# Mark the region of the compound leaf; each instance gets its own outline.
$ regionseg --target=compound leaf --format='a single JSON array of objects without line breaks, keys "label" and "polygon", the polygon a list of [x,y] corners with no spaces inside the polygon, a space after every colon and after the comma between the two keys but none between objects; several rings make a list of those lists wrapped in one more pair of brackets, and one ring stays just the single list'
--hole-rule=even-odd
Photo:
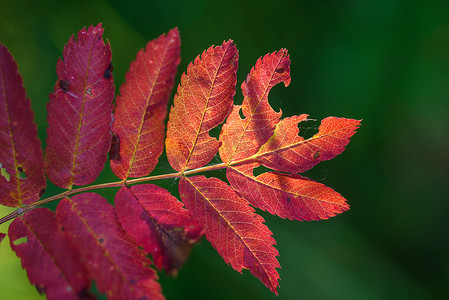
[{"label": "compound leaf", "polygon": [[238,52],[234,42],[230,40],[217,47],[212,46],[195,59],[195,61],[188,66],[187,73],[182,75],[180,84],[174,99],[174,104],[171,109],[167,126],[166,151],[170,165],[176,170],[182,172],[186,170],[200,167],[205,165],[212,159],[219,149],[219,141],[209,135],[209,131],[223,122],[232,108],[233,98],[235,92],[236,74],[238,63]]},{"label": "compound leaf", "polygon": [[87,272],[79,259],[77,254],[66,239],[58,226],[54,212],[51,211],[46,208],[37,208],[33,210],[25,213],[23,217],[16,218],[10,225],[8,233],[11,247],[21,259],[23,268],[26,269],[29,280],[40,292],[45,293],[48,299],[74,299],[86,298],[90,296],[88,292],[90,283]]},{"label": "compound leaf", "polygon": [[77,37],[78,42],[73,35],[64,49],[64,61],[60,59],[57,65],[57,74],[59,79],[54,88],[54,93],[50,94],[50,101],[47,107],[48,113],[47,146],[45,160],[46,173],[49,179],[56,185],[63,188],[70,188],[74,185],[85,185],[93,182],[104,167],[111,141],[112,103],[114,95],[114,88],[111,70],[111,51],[109,43],[104,43],[102,38],[103,30],[100,23],[96,27],[92,26],[79,32]]},{"label": "compound leaf", "polygon": [[165,125],[164,120],[167,113],[167,105],[177,71],[177,67],[180,61],[180,41],[179,32],[176,28],[169,31],[167,35],[163,35],[147,44],[145,50],[140,50],[135,60],[131,64],[126,76],[126,82],[120,87],[120,94],[116,99],[115,119],[113,125],[113,147],[111,147],[111,167],[114,173],[120,178],[147,176],[154,169],[163,150],[165,134]]},{"label": "compound leaf", "polygon": [[249,206],[247,202],[239,197],[230,186],[216,178],[207,178],[203,176],[182,177],[179,186],[181,198],[187,208],[195,217],[204,228],[206,237],[217,250],[227,263],[240,273],[242,269],[247,269],[272,291],[277,294],[279,276],[276,270],[280,266],[276,258],[278,251],[272,246],[276,244],[270,231],[266,226],[262,217],[254,213],[254,209]]},{"label": "compound leaf", "polygon": [[15,207],[36,202],[40,197],[44,190],[46,185],[46,181],[43,169],[43,155],[40,141],[37,135],[37,131],[29,99],[26,96],[21,77],[18,71],[17,65],[12,56],[6,47],[0,44],[0,164],[0,204],[6,206]]},{"label": "compound leaf", "polygon": [[146,297],[150,299],[163,299],[160,286],[156,280],[157,276],[154,270],[148,267],[152,263],[137,246],[132,238],[124,231],[118,220],[113,207],[102,197],[94,193],[86,193],[77,195],[72,198],[64,198],[57,207],[56,212],[57,219],[72,245],[77,251],[91,278],[95,280],[99,291],[106,294],[109,299],[142,299]]},{"label": "compound leaf", "polygon": [[159,269],[165,268],[168,273],[176,274],[178,269],[183,265],[188,258],[193,245],[203,234],[202,229],[196,221],[187,210],[183,208],[183,204],[179,201],[166,190],[155,185],[149,184],[143,184],[134,186],[130,188],[124,187],[120,189],[115,198],[115,205],[118,218],[124,228],[147,253],[151,253],[156,267]]}]

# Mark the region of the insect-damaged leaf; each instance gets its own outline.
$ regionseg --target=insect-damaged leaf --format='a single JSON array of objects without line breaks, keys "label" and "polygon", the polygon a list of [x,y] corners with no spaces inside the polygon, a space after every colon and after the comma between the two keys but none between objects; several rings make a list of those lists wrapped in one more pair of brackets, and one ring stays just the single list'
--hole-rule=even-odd
[{"label": "insect-damaged leaf", "polygon": [[70,188],[74,185],[85,185],[94,181],[103,168],[106,161],[111,139],[112,103],[114,93],[113,78],[110,71],[111,51],[109,43],[104,44],[102,37],[103,31],[100,23],[96,27],[92,26],[79,32],[76,41],[73,35],[63,50],[64,60],[59,60],[57,66],[58,80],[50,97],[50,101],[47,107],[48,113],[47,146],[45,160],[46,173],[50,180],[56,185],[63,188]]},{"label": "insect-damaged leaf", "polygon": [[163,299],[160,286],[156,280],[157,276],[154,270],[148,267],[152,263],[137,246],[132,238],[125,233],[118,220],[113,207],[102,197],[94,193],[85,193],[77,195],[72,198],[65,198],[59,204],[56,210],[57,218],[72,245],[76,249],[87,269],[91,278],[95,280],[99,291],[106,294],[109,299],[138,299],[145,296],[151,299]]},{"label": "insect-damaged leaf", "polygon": [[273,135],[266,144],[263,145],[256,155],[261,163],[269,168],[279,171],[294,173],[301,173],[310,169],[321,161],[333,159],[337,155],[343,152],[350,139],[355,133],[360,124],[359,120],[348,119],[344,118],[329,117],[322,120],[318,133],[306,140],[298,135],[299,131],[297,124],[307,119],[307,115],[301,115],[283,119],[279,122]]},{"label": "insect-damaged leaf", "polygon": [[16,63],[6,47],[0,44],[0,164],[0,204],[5,206],[16,207],[26,204],[30,204],[38,200],[41,192],[46,187],[46,181],[43,169],[43,157],[40,140],[38,139],[36,126],[33,120],[33,113],[31,109],[29,99],[26,97],[21,78]]},{"label": "insect-damaged leaf", "polygon": [[202,175],[194,177],[184,177],[180,180],[179,187],[181,197],[186,207],[195,217],[204,228],[206,237],[217,250],[227,263],[240,273],[242,269],[249,269],[253,275],[260,279],[270,290],[277,294],[277,289],[279,276],[275,268],[281,267],[276,258],[278,251],[272,246],[276,244],[269,229],[264,224],[264,218],[254,213],[254,209],[250,207],[246,201],[242,199],[225,183],[216,178],[206,178]]},{"label": "insect-damaged leaf", "polygon": [[238,63],[238,55],[237,48],[231,40],[216,47],[211,47],[188,66],[187,73],[182,75],[180,84],[174,99],[174,105],[170,111],[167,131],[166,148],[167,156],[170,164],[176,171],[183,171],[203,166],[209,162],[217,152],[219,147],[219,141],[209,135],[209,131],[223,122],[229,113],[231,108],[235,92],[236,74]]},{"label": "insect-damaged leaf", "polygon": [[164,145],[165,129],[164,121],[167,111],[167,105],[180,59],[180,41],[178,29],[174,29],[147,44],[145,50],[140,50],[137,55],[136,60],[132,62],[126,76],[126,82],[120,87],[120,94],[116,99],[115,119],[113,126],[117,147],[111,147],[111,167],[114,173],[122,179],[130,177],[139,177],[148,175],[154,169],[163,150]]},{"label": "insect-damaged leaf", "polygon": [[45,293],[48,299],[87,299],[90,282],[87,271],[81,263],[76,252],[71,247],[58,226],[54,213],[46,208],[38,208],[24,214],[24,216],[15,219],[11,224],[9,230],[10,246],[21,259],[23,268],[25,268],[30,282],[35,285],[39,291]]},{"label": "insect-damaged leaf", "polygon": [[147,253],[151,253],[155,264],[158,269],[164,268],[169,273],[176,274],[177,270],[183,265],[188,258],[191,249],[193,245],[203,234],[202,229],[196,221],[187,210],[183,208],[183,204],[179,201],[166,190],[155,185],[149,184],[142,184],[130,188],[124,187],[120,189],[115,198],[115,205],[118,218],[124,228]]},{"label": "insect-damaged leaf", "polygon": [[295,174],[289,174],[273,172],[264,173],[256,177],[253,174],[253,169],[259,165],[256,163],[233,167],[229,167],[227,171],[227,177],[231,185],[236,192],[254,206],[284,218],[303,221],[327,219],[345,211],[349,209],[349,206],[341,195],[330,188],[324,185]]},{"label": "insect-damaged leaf", "polygon": [[[277,113],[272,109],[268,102],[268,94],[272,87],[281,82],[288,86],[291,80],[290,73],[290,60],[287,50],[283,49],[276,52],[266,55],[258,60],[241,86],[243,91],[244,99],[241,106],[235,105],[226,122],[223,127],[219,140],[223,143],[220,149],[220,158],[226,163],[248,157],[256,153],[259,149],[272,135],[281,115],[281,112]],[[245,117],[243,120],[239,114],[241,109]]]}]

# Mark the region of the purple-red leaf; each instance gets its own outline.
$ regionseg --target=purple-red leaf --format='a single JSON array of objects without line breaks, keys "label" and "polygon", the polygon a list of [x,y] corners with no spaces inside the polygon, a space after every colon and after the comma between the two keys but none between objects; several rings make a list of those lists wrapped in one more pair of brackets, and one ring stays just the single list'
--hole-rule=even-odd
[{"label": "purple-red leaf", "polygon": [[23,268],[26,269],[30,282],[36,286],[38,290],[45,293],[48,299],[80,299],[89,296],[88,291],[90,283],[87,272],[83,265],[81,264],[77,254],[65,238],[57,223],[54,213],[45,208],[37,208],[14,220],[9,227],[10,246],[21,259]]},{"label": "purple-red leaf", "polygon": [[288,174],[273,172],[264,173],[256,177],[253,174],[253,170],[258,164],[254,163],[235,167],[229,167],[227,170],[227,177],[231,185],[236,192],[254,206],[283,218],[304,221],[327,219],[345,211],[349,209],[349,206],[341,195],[330,188],[324,185],[295,174]]},{"label": "purple-red leaf", "polygon": [[253,275],[260,279],[270,290],[277,294],[279,276],[276,270],[280,266],[276,258],[278,251],[272,246],[276,244],[270,231],[266,226],[262,217],[254,213],[254,209],[249,206],[247,202],[242,199],[225,183],[216,178],[206,178],[202,176],[182,177],[179,184],[180,195],[186,207],[195,217],[204,228],[206,237],[217,250],[227,263],[240,273],[242,269],[249,269]]},{"label": "purple-red leaf", "polygon": [[109,299],[163,299],[160,286],[156,280],[157,276],[154,270],[148,267],[152,263],[137,246],[132,238],[125,233],[118,220],[112,205],[108,204],[106,200],[97,194],[93,193],[78,194],[72,198],[66,198],[61,201],[56,210],[57,219],[72,245],[77,251],[91,278],[95,280],[99,291],[106,294]]},{"label": "purple-red leaf", "polygon": [[40,197],[46,185],[46,181],[43,169],[43,157],[40,140],[38,139],[36,126],[33,120],[33,113],[30,106],[30,101],[26,96],[21,77],[18,71],[17,65],[12,56],[6,47],[0,44],[0,204],[5,206],[16,207],[26,204],[30,204],[37,201]]},{"label": "purple-red leaf", "polygon": [[6,234],[2,233],[0,233],[0,244],[6,236]]},{"label": "purple-red leaf", "polygon": [[70,188],[74,185],[85,185],[93,182],[104,167],[111,141],[112,103],[114,92],[113,78],[111,72],[111,51],[109,43],[104,44],[102,37],[103,31],[100,23],[96,27],[92,26],[79,32],[77,37],[78,42],[73,35],[64,49],[64,60],[59,60],[57,66],[57,74],[59,79],[54,88],[54,93],[50,94],[50,101],[48,105],[48,115],[47,144],[45,160],[46,173],[50,180],[56,185],[63,188]]},{"label": "purple-red leaf", "polygon": [[261,158],[257,159],[265,166],[274,170],[292,173],[301,173],[310,169],[321,161],[333,159],[337,155],[343,152],[350,139],[355,133],[360,124],[359,120],[348,119],[344,118],[329,117],[322,120],[318,133],[306,140],[298,135],[299,131],[297,124],[307,119],[307,115],[301,115],[283,119],[279,122],[273,135],[261,148],[256,155]]},{"label": "purple-red leaf", "polygon": [[165,126],[164,122],[167,112],[167,105],[180,59],[180,39],[178,29],[173,29],[166,35],[161,35],[158,39],[148,42],[145,51],[140,50],[137,55],[136,60],[131,63],[130,68],[126,76],[126,82],[120,87],[120,94],[116,99],[115,120],[113,124],[113,130],[117,144],[111,148],[111,167],[114,173],[120,178],[147,176],[154,169],[163,150],[165,133]]},{"label": "purple-red leaf", "polygon": [[[268,54],[258,60],[255,66],[250,72],[246,80],[241,85],[244,97],[243,102],[241,106],[235,105],[226,122],[223,127],[220,137],[222,144],[220,148],[220,156],[223,162],[227,163],[249,157],[256,153],[259,149],[272,135],[281,115],[281,112],[277,113],[272,109],[268,102],[268,94],[272,87],[281,82],[288,86],[291,80],[290,73],[290,60],[287,50],[283,49],[271,54]],[[240,109],[243,113],[244,119],[240,117]]]},{"label": "purple-red leaf", "polygon": [[203,234],[202,229],[196,221],[187,210],[183,208],[183,204],[179,201],[166,190],[155,185],[149,184],[144,184],[131,187],[132,188],[124,187],[120,189],[115,198],[115,206],[117,215],[120,222],[125,229],[147,253],[151,253],[156,267],[159,269],[165,268],[168,273],[176,274],[178,269],[183,265],[188,258],[193,245]]},{"label": "purple-red leaf", "polygon": [[170,111],[167,131],[166,148],[167,155],[170,165],[176,170],[182,172],[186,170],[204,166],[212,159],[219,149],[219,141],[209,135],[209,131],[223,122],[232,108],[233,98],[235,92],[236,74],[238,63],[238,50],[232,41],[228,41],[217,47],[211,47],[188,66],[187,73],[182,75],[180,84],[174,99],[174,105]]}]

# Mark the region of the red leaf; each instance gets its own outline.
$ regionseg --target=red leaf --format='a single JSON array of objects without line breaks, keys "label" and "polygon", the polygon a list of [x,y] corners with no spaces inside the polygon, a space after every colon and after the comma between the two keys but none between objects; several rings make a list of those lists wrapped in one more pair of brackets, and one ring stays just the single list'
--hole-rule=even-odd
[{"label": "red leaf", "polygon": [[236,192],[254,206],[284,218],[303,221],[327,219],[345,211],[349,209],[349,206],[341,195],[330,188],[301,176],[297,175],[284,174],[275,172],[268,172],[255,177],[253,175],[253,168],[259,165],[257,163],[234,167],[227,168],[227,177],[231,185]]},{"label": "red leaf", "polygon": [[30,282],[36,286],[39,291],[46,293],[48,299],[78,299],[89,296],[88,291],[90,283],[87,273],[83,266],[80,262],[76,253],[70,246],[58,226],[54,213],[45,208],[38,208],[26,213],[22,218],[17,218],[10,224],[9,231],[10,243],[11,247],[22,260],[22,266],[26,269]]},{"label": "red leaf", "polygon": [[78,43],[73,35],[64,49],[64,61],[59,60],[57,66],[57,74],[59,79],[54,88],[54,93],[50,94],[50,102],[47,107],[48,111],[47,147],[45,161],[46,172],[50,180],[56,185],[63,188],[70,188],[74,185],[85,185],[93,182],[104,167],[111,142],[112,103],[114,92],[113,79],[110,71],[111,51],[109,43],[105,45],[102,38],[103,30],[100,23],[95,27],[89,27],[87,31],[83,29],[78,34]]},{"label": "red leaf", "polygon": [[99,291],[106,294],[109,299],[136,299],[144,297],[151,299],[163,299],[160,286],[156,280],[157,276],[154,270],[147,267],[151,262],[135,244],[132,238],[128,236],[120,225],[113,208],[104,198],[94,193],[85,193],[74,196],[72,199],[66,198],[61,201],[56,210],[56,216],[72,245],[78,252],[82,261],[87,268],[91,278],[95,280]]},{"label": "red leaf", "polygon": [[6,47],[0,44],[0,164],[0,204],[5,206],[16,207],[36,202],[40,197],[41,192],[45,189],[46,181],[43,169],[43,157],[40,140],[38,139],[36,126],[33,120],[33,113],[30,106],[30,101],[26,97],[21,77],[18,71],[17,65]]},{"label": "red leaf", "polygon": [[167,111],[167,105],[174,81],[178,65],[180,61],[180,43],[179,32],[176,28],[168,32],[167,36],[163,35],[147,44],[145,51],[140,50],[137,55],[136,60],[131,63],[130,68],[126,76],[126,83],[121,86],[120,94],[116,99],[115,120],[113,124],[113,131],[119,139],[119,152],[115,155],[111,155],[111,167],[114,173],[122,179],[133,177],[147,176],[154,169],[163,150],[164,145],[165,129],[164,121]]},{"label": "red leaf", "polygon": [[174,105],[170,111],[167,131],[166,148],[167,155],[170,165],[176,170],[182,172],[186,170],[201,167],[208,163],[218,151],[219,145],[217,139],[210,136],[209,131],[223,122],[229,113],[232,105],[235,92],[236,74],[238,63],[238,50],[231,40],[218,47],[211,47],[188,66],[187,73],[182,75],[181,81],[174,99]]},{"label": "red leaf", "polygon": [[240,273],[242,269],[249,269],[253,275],[260,279],[270,290],[277,294],[277,289],[279,276],[275,268],[281,267],[276,258],[278,251],[272,246],[276,244],[269,229],[263,223],[265,219],[254,213],[254,209],[249,206],[247,202],[242,199],[225,183],[216,178],[206,178],[202,176],[180,178],[179,189],[182,200],[188,209],[205,229],[206,237],[217,250],[227,263]]},{"label": "red leaf", "polygon": [[[256,62],[256,66],[252,69],[245,82],[242,83],[242,88],[244,99],[241,106],[235,105],[226,122],[223,127],[220,139],[222,146],[220,149],[220,156],[223,162],[227,163],[252,156],[272,135],[281,115],[281,112],[277,113],[272,109],[268,102],[268,94],[272,87],[281,82],[288,86],[291,80],[290,73],[290,60],[286,50],[282,49],[277,52],[265,55]],[[241,108],[245,117],[243,120],[239,114]]]},{"label": "red leaf", "polygon": [[6,236],[6,234],[2,233],[0,233],[0,244]]},{"label": "red leaf", "polygon": [[193,245],[203,234],[202,229],[188,211],[183,208],[183,204],[179,201],[166,190],[155,185],[149,184],[144,184],[131,187],[132,188],[124,187],[120,189],[115,198],[115,205],[118,218],[124,228],[146,252],[151,253],[155,264],[158,269],[164,267],[167,273],[171,273],[176,274],[178,269],[183,265],[188,258]]},{"label": "red leaf", "polygon": [[319,128],[319,132],[311,138],[306,140],[298,135],[299,131],[297,124],[307,119],[307,115],[301,115],[283,119],[279,122],[273,135],[267,143],[262,146],[256,156],[260,157],[258,160],[267,167],[278,171],[282,171],[292,173],[301,173],[310,169],[321,161],[333,159],[337,155],[343,152],[351,137],[355,134],[355,130],[359,127],[361,121],[357,120],[343,118],[329,117],[323,120]]}]

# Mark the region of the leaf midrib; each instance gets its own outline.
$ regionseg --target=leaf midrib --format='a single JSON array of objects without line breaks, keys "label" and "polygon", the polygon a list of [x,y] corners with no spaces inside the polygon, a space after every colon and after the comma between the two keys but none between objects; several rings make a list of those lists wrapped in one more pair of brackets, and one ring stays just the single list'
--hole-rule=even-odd
[{"label": "leaf midrib", "polygon": [[[72,198],[68,197],[66,197],[68,201],[75,210],[76,210],[77,214],[85,226],[93,237],[94,237],[95,241],[98,241],[98,236],[97,234],[89,224],[87,220],[86,220],[81,212],[78,208],[76,204],[72,200]],[[125,275],[119,265],[116,264],[114,259],[111,256],[108,250],[101,244],[96,243],[103,251],[104,255],[108,258],[109,262],[114,266],[115,266],[115,270],[117,270],[122,279],[122,283],[128,283],[127,277]],[[133,290],[137,292],[137,291],[132,284],[128,284],[132,289]],[[119,292],[122,290],[118,287],[117,292]],[[110,291],[107,288],[106,292]]]},{"label": "leaf midrib", "polygon": [[246,243],[244,238],[240,235],[238,231],[234,229],[234,228],[229,222],[214,205],[210,202],[208,197],[198,189],[194,183],[187,178],[189,177],[184,177],[184,179],[188,181],[203,198],[206,199],[207,203],[213,208],[215,212],[217,212],[221,219],[225,221],[232,230],[239,238],[244,246],[246,248],[251,252],[253,256],[257,261],[260,266],[264,269],[265,273],[265,274],[270,280],[270,285],[271,283],[271,277],[265,266],[259,259],[259,258]]},{"label": "leaf midrib", "polygon": [[6,110],[8,114],[8,127],[10,138],[13,153],[14,161],[14,169],[16,181],[17,193],[18,199],[16,199],[19,203],[18,202],[18,206],[22,206],[22,193],[20,187],[19,176],[17,176],[17,171],[16,171],[18,167],[16,156],[17,151],[16,150],[16,146],[14,142],[14,136],[12,130],[11,120],[11,116],[8,104],[8,98],[6,92],[6,84],[5,77],[6,79],[6,74],[3,67],[2,69],[0,65],[0,69],[2,73],[2,78],[3,94],[5,101]]},{"label": "leaf midrib", "polygon": [[[262,103],[265,96],[269,90],[269,87],[275,73],[275,71],[279,65],[282,60],[283,56],[281,58],[276,65],[276,66],[272,71],[272,73],[264,92],[257,105],[248,118],[245,127],[244,125],[244,129],[240,135],[240,137],[238,140],[237,144],[234,148],[231,158],[229,159],[229,163],[231,163],[233,158],[236,153],[236,152],[239,147],[241,140],[242,142],[243,137],[247,131],[247,129],[254,115],[261,103]],[[262,146],[261,144],[259,147]]]},{"label": "leaf midrib", "polygon": [[[75,170],[76,163],[78,156],[78,150],[80,135],[81,126],[84,114],[84,110],[85,102],[86,97],[87,83],[90,67],[90,63],[92,56],[92,52],[95,44],[96,38],[92,40],[92,42],[89,53],[86,66],[85,78],[84,80],[83,97],[80,115],[77,128],[77,133],[75,146],[73,158],[72,162],[72,166],[70,184],[68,188],[70,190],[71,190],[74,184]],[[79,45],[79,42],[76,44]]]},{"label": "leaf midrib", "polygon": [[[135,144],[133,154],[129,164],[129,166],[124,179],[128,179],[130,173],[134,163],[135,159],[135,157],[137,153],[142,131],[144,124],[146,114],[147,115],[153,93],[157,82],[158,82],[163,64],[166,58],[168,52],[167,45],[165,45],[164,50],[165,50],[163,58],[161,62],[157,71],[157,75],[152,86],[146,101],[145,111],[142,115],[139,127],[137,138],[137,140]],[[145,73],[148,74],[148,71],[146,67],[145,69]],[[140,89],[140,84],[139,87]]]},{"label": "leaf midrib", "polygon": [[187,168],[188,164],[196,146],[197,146],[197,143],[201,129],[204,123],[203,122],[205,115],[207,111],[209,102],[211,97],[212,91],[214,88],[215,83],[218,76],[218,74],[222,67],[223,61],[232,43],[230,43],[227,47],[223,54],[221,58],[220,63],[214,75],[212,84],[211,85],[206,102],[204,111],[202,113],[201,122],[200,120],[200,125],[196,133],[195,139],[191,150],[189,150],[189,155],[187,158],[183,168],[181,172],[183,173]]}]

